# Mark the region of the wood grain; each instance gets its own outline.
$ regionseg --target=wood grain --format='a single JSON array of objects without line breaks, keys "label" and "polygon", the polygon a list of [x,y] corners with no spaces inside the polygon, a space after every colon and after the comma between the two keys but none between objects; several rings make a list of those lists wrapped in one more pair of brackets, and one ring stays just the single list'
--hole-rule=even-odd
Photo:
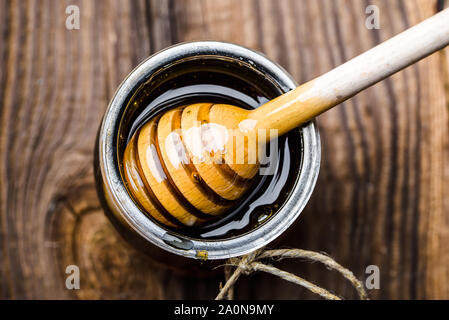
[{"label": "wood grain", "polygon": [[[286,68],[300,83],[310,80],[436,12],[438,2],[423,0],[366,1],[360,0],[319,1],[273,0],[185,0],[15,1],[0,0],[0,158],[0,299],[66,298],[71,299],[132,298],[161,299],[213,298],[222,276],[202,279],[175,273],[156,264],[123,241],[104,216],[95,193],[92,164],[95,135],[103,113],[118,84],[136,65],[150,54],[176,42],[205,39],[230,41],[259,50]],[[381,272],[381,289],[369,291],[371,298],[449,298],[449,196],[449,53],[446,49],[384,81],[318,118],[323,144],[322,168],[316,189],[293,234],[281,245],[323,251],[364,279],[366,265],[377,264]],[[257,274],[238,283],[235,292],[237,298],[314,298],[304,290],[267,275]],[[279,265],[346,297],[355,297],[355,293],[338,275],[316,265],[288,261]],[[81,290],[65,290],[65,266],[77,264],[81,272]],[[372,31],[365,28],[365,7],[372,3],[380,7],[381,29]],[[67,30],[65,9],[68,4],[77,4],[81,12],[81,30]]]}]

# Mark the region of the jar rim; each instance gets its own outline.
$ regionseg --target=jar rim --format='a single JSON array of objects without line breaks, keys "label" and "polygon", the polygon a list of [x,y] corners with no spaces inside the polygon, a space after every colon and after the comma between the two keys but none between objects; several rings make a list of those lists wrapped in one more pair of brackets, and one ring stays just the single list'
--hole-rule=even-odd
[{"label": "jar rim", "polygon": [[301,132],[303,143],[302,168],[288,198],[272,218],[259,227],[244,234],[228,239],[219,240],[193,239],[189,238],[189,249],[183,248],[177,248],[166,243],[163,239],[166,234],[174,235],[150,219],[135,203],[127,191],[120,174],[115,153],[116,135],[119,131],[119,124],[130,95],[156,71],[184,58],[202,55],[235,58],[248,63],[274,80],[284,93],[298,86],[294,79],[281,67],[259,52],[235,44],[213,41],[198,41],[181,43],[167,48],[149,57],[136,67],[119,86],[106,111],[100,129],[98,139],[99,165],[105,190],[108,195],[108,204],[123,217],[130,227],[148,241],[161,248],[178,255],[191,258],[204,259],[204,255],[198,255],[198,252],[207,252],[207,259],[212,260],[229,258],[243,255],[260,248],[274,240],[296,221],[309,199],[316,183],[320,166],[321,150],[319,133],[314,120],[302,126]]}]

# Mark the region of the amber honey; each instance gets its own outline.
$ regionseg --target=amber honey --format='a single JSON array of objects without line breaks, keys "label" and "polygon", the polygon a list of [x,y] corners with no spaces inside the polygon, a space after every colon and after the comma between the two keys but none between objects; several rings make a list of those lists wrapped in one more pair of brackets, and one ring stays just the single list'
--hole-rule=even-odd
[{"label": "amber honey", "polygon": [[[177,189],[164,165],[158,166],[158,175],[166,177],[164,181],[166,190],[173,196],[173,202],[177,202],[198,222],[191,225],[172,217],[146,182],[142,169],[135,160],[136,138],[145,125],[153,122],[156,131],[158,118],[168,110],[178,108],[182,112],[184,106],[197,103],[229,104],[248,109],[254,109],[281,94],[281,90],[267,80],[263,73],[254,69],[250,64],[224,58],[219,60],[202,57],[200,60],[196,58],[185,59],[181,62],[162,69],[141,84],[128,101],[120,126],[117,147],[118,161],[123,180],[128,191],[142,211],[147,211],[147,216],[162,227],[191,238],[215,240],[241,235],[267,222],[286,200],[300,170],[302,148],[300,131],[294,131],[276,141],[276,147],[267,146],[270,161],[261,167],[271,167],[245,183],[251,184],[247,191],[241,198],[231,201],[217,198],[212,200],[222,206],[223,212],[218,215],[208,215],[191,205],[183,194]],[[191,175],[192,180],[208,193],[210,199],[215,196],[194,169],[186,164],[185,168]],[[147,200],[161,213],[161,217],[157,218],[145,209],[145,204],[138,196],[140,192],[145,192]],[[132,167],[135,177],[132,183],[125,178]],[[230,177],[231,183],[243,183],[234,177]],[[141,183],[141,189],[136,185]]]}]

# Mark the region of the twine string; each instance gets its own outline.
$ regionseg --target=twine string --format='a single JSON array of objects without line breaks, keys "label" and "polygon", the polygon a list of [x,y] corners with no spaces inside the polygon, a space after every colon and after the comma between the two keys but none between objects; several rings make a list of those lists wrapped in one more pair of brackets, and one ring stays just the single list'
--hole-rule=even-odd
[{"label": "twine string", "polygon": [[242,273],[247,271],[247,266],[253,262],[259,252],[260,251],[255,251],[240,258],[231,258],[228,262],[227,266],[238,266],[232,275],[227,280],[225,284],[221,289],[215,300],[222,300],[226,294],[231,288],[231,295],[228,295],[228,299],[232,299],[233,291],[233,287],[235,283]]},{"label": "twine string", "polygon": [[[356,290],[361,300],[369,299],[361,281],[357,279],[351,271],[343,267],[330,257],[325,254],[313,251],[298,249],[289,249],[263,250],[261,249],[240,258],[230,258],[225,266],[225,272],[226,282],[224,286],[219,288],[221,289],[215,299],[220,300],[226,298],[232,301],[233,297],[233,289],[236,282],[242,274],[248,275],[257,271],[268,273],[303,287],[315,294],[330,300],[341,300],[341,298],[327,290],[308,281],[296,275],[266,264],[260,262],[260,260],[267,259],[278,261],[287,258],[297,258],[306,260],[312,262],[317,262],[321,263],[331,270],[335,270],[351,283]],[[229,267],[237,267],[231,275]]]}]

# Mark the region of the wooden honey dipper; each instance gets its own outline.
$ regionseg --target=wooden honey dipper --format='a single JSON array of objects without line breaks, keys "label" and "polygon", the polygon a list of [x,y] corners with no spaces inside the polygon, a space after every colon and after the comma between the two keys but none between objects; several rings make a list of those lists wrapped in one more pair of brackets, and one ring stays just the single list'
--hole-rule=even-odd
[{"label": "wooden honey dipper", "polygon": [[245,194],[259,168],[259,150],[273,137],[268,134],[268,129],[280,136],[313,118],[370,86],[442,48],[449,44],[449,8],[432,17],[388,40],[325,74],[298,87],[251,111],[230,105],[206,103],[199,103],[173,109],[150,120],[136,132],[127,145],[123,159],[125,180],[133,197],[153,218],[170,227],[178,227],[199,225],[223,214]]}]

